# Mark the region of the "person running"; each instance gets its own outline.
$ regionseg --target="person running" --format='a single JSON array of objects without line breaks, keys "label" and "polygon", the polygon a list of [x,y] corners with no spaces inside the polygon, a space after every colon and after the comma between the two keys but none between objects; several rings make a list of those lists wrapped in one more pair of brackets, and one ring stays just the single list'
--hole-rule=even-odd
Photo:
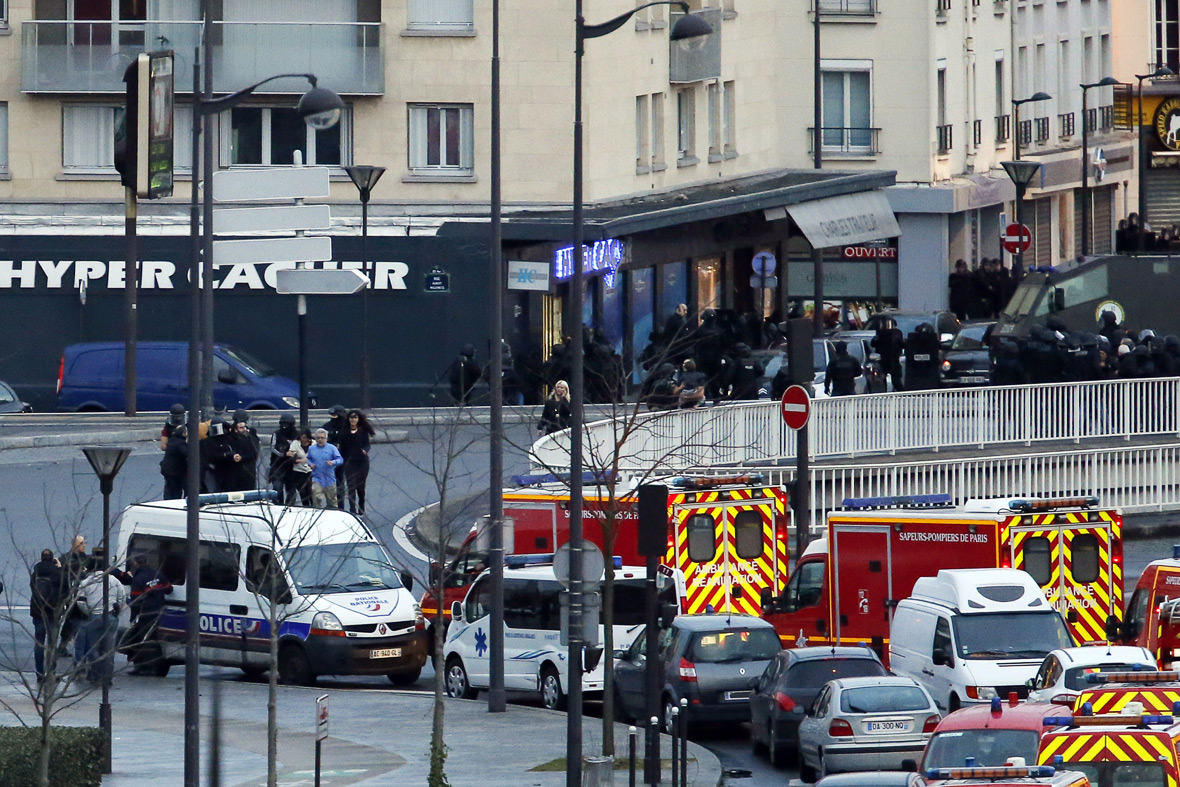
[{"label": "person running", "polygon": [[365,516],[365,487],[370,465],[371,438],[375,435],[375,430],[361,411],[354,409],[347,412],[347,426],[338,433],[338,444],[340,453],[343,459],[349,511],[360,516]]}]

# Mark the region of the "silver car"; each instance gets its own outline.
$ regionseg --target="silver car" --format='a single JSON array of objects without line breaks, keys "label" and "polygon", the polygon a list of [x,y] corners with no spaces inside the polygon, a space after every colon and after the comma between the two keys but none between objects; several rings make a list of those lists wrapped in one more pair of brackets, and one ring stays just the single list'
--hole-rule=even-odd
[{"label": "silver car", "polygon": [[804,781],[813,782],[829,773],[870,770],[905,770],[903,763],[907,760],[917,761],[941,717],[933,700],[926,690],[910,678],[888,676],[884,677],[850,678],[829,681],[821,691],[799,726],[800,772]]}]

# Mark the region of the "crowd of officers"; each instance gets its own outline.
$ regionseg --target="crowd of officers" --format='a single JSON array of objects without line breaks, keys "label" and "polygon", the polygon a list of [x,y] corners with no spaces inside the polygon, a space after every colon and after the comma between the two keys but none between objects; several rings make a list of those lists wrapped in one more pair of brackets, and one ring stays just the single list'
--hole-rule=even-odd
[{"label": "crowd of officers", "polygon": [[[366,488],[369,471],[371,440],[376,431],[362,411],[337,405],[329,409],[329,419],[318,430],[298,429],[293,413],[283,413],[270,439],[268,461],[264,461],[264,448],[256,430],[249,425],[249,411],[237,410],[230,420],[217,416],[200,424],[201,492],[228,492],[272,488],[283,504],[344,508],[346,499],[351,513],[365,515]],[[160,446],[164,454],[160,467],[164,482],[164,499],[178,499],[184,496],[188,467],[188,434],[184,405],[174,404],[161,431]],[[316,455],[338,457],[324,460],[317,472]],[[325,445],[335,446],[336,451],[324,451]],[[316,437],[324,432],[322,441]]]}]

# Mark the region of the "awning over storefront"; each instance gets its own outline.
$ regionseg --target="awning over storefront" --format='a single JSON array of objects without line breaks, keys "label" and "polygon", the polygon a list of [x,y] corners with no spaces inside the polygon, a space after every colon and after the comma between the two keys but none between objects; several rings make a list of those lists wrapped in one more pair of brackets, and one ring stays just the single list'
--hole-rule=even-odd
[{"label": "awning over storefront", "polygon": [[768,220],[785,217],[788,213],[814,248],[827,248],[850,245],[899,236],[900,230],[893,212],[883,192],[875,190],[823,198],[764,211]]}]

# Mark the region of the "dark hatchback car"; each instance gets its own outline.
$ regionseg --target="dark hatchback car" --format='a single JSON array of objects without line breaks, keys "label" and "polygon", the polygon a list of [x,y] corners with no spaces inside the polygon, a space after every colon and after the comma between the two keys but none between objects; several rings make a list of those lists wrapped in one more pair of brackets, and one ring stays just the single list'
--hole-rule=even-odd
[{"label": "dark hatchback car", "polygon": [[784,650],[778,654],[760,677],[751,681],[754,691],[750,699],[751,741],[756,750],[766,746],[772,764],[777,767],[788,765],[788,756],[798,752],[798,729],[805,712],[828,681],[841,678],[885,676],[889,674],[875,652],[866,647],[842,646],[838,647],[807,647]]},{"label": "dark hatchback car", "polygon": [[949,350],[944,352],[940,369],[942,382],[945,387],[988,385],[991,379],[990,341],[995,321],[966,323],[953,341]]},{"label": "dark hatchback car", "polygon": [[[782,647],[774,627],[762,619],[741,614],[703,614],[677,616],[670,627],[660,632],[659,656],[663,664],[663,686],[661,700],[665,729],[669,729],[672,709],[684,698],[689,702],[689,723],[749,721],[750,680],[762,673]],[[627,650],[617,652],[614,671],[616,699],[625,716],[640,719],[645,715],[644,687],[646,660],[644,628],[640,627],[635,640]]]}]

